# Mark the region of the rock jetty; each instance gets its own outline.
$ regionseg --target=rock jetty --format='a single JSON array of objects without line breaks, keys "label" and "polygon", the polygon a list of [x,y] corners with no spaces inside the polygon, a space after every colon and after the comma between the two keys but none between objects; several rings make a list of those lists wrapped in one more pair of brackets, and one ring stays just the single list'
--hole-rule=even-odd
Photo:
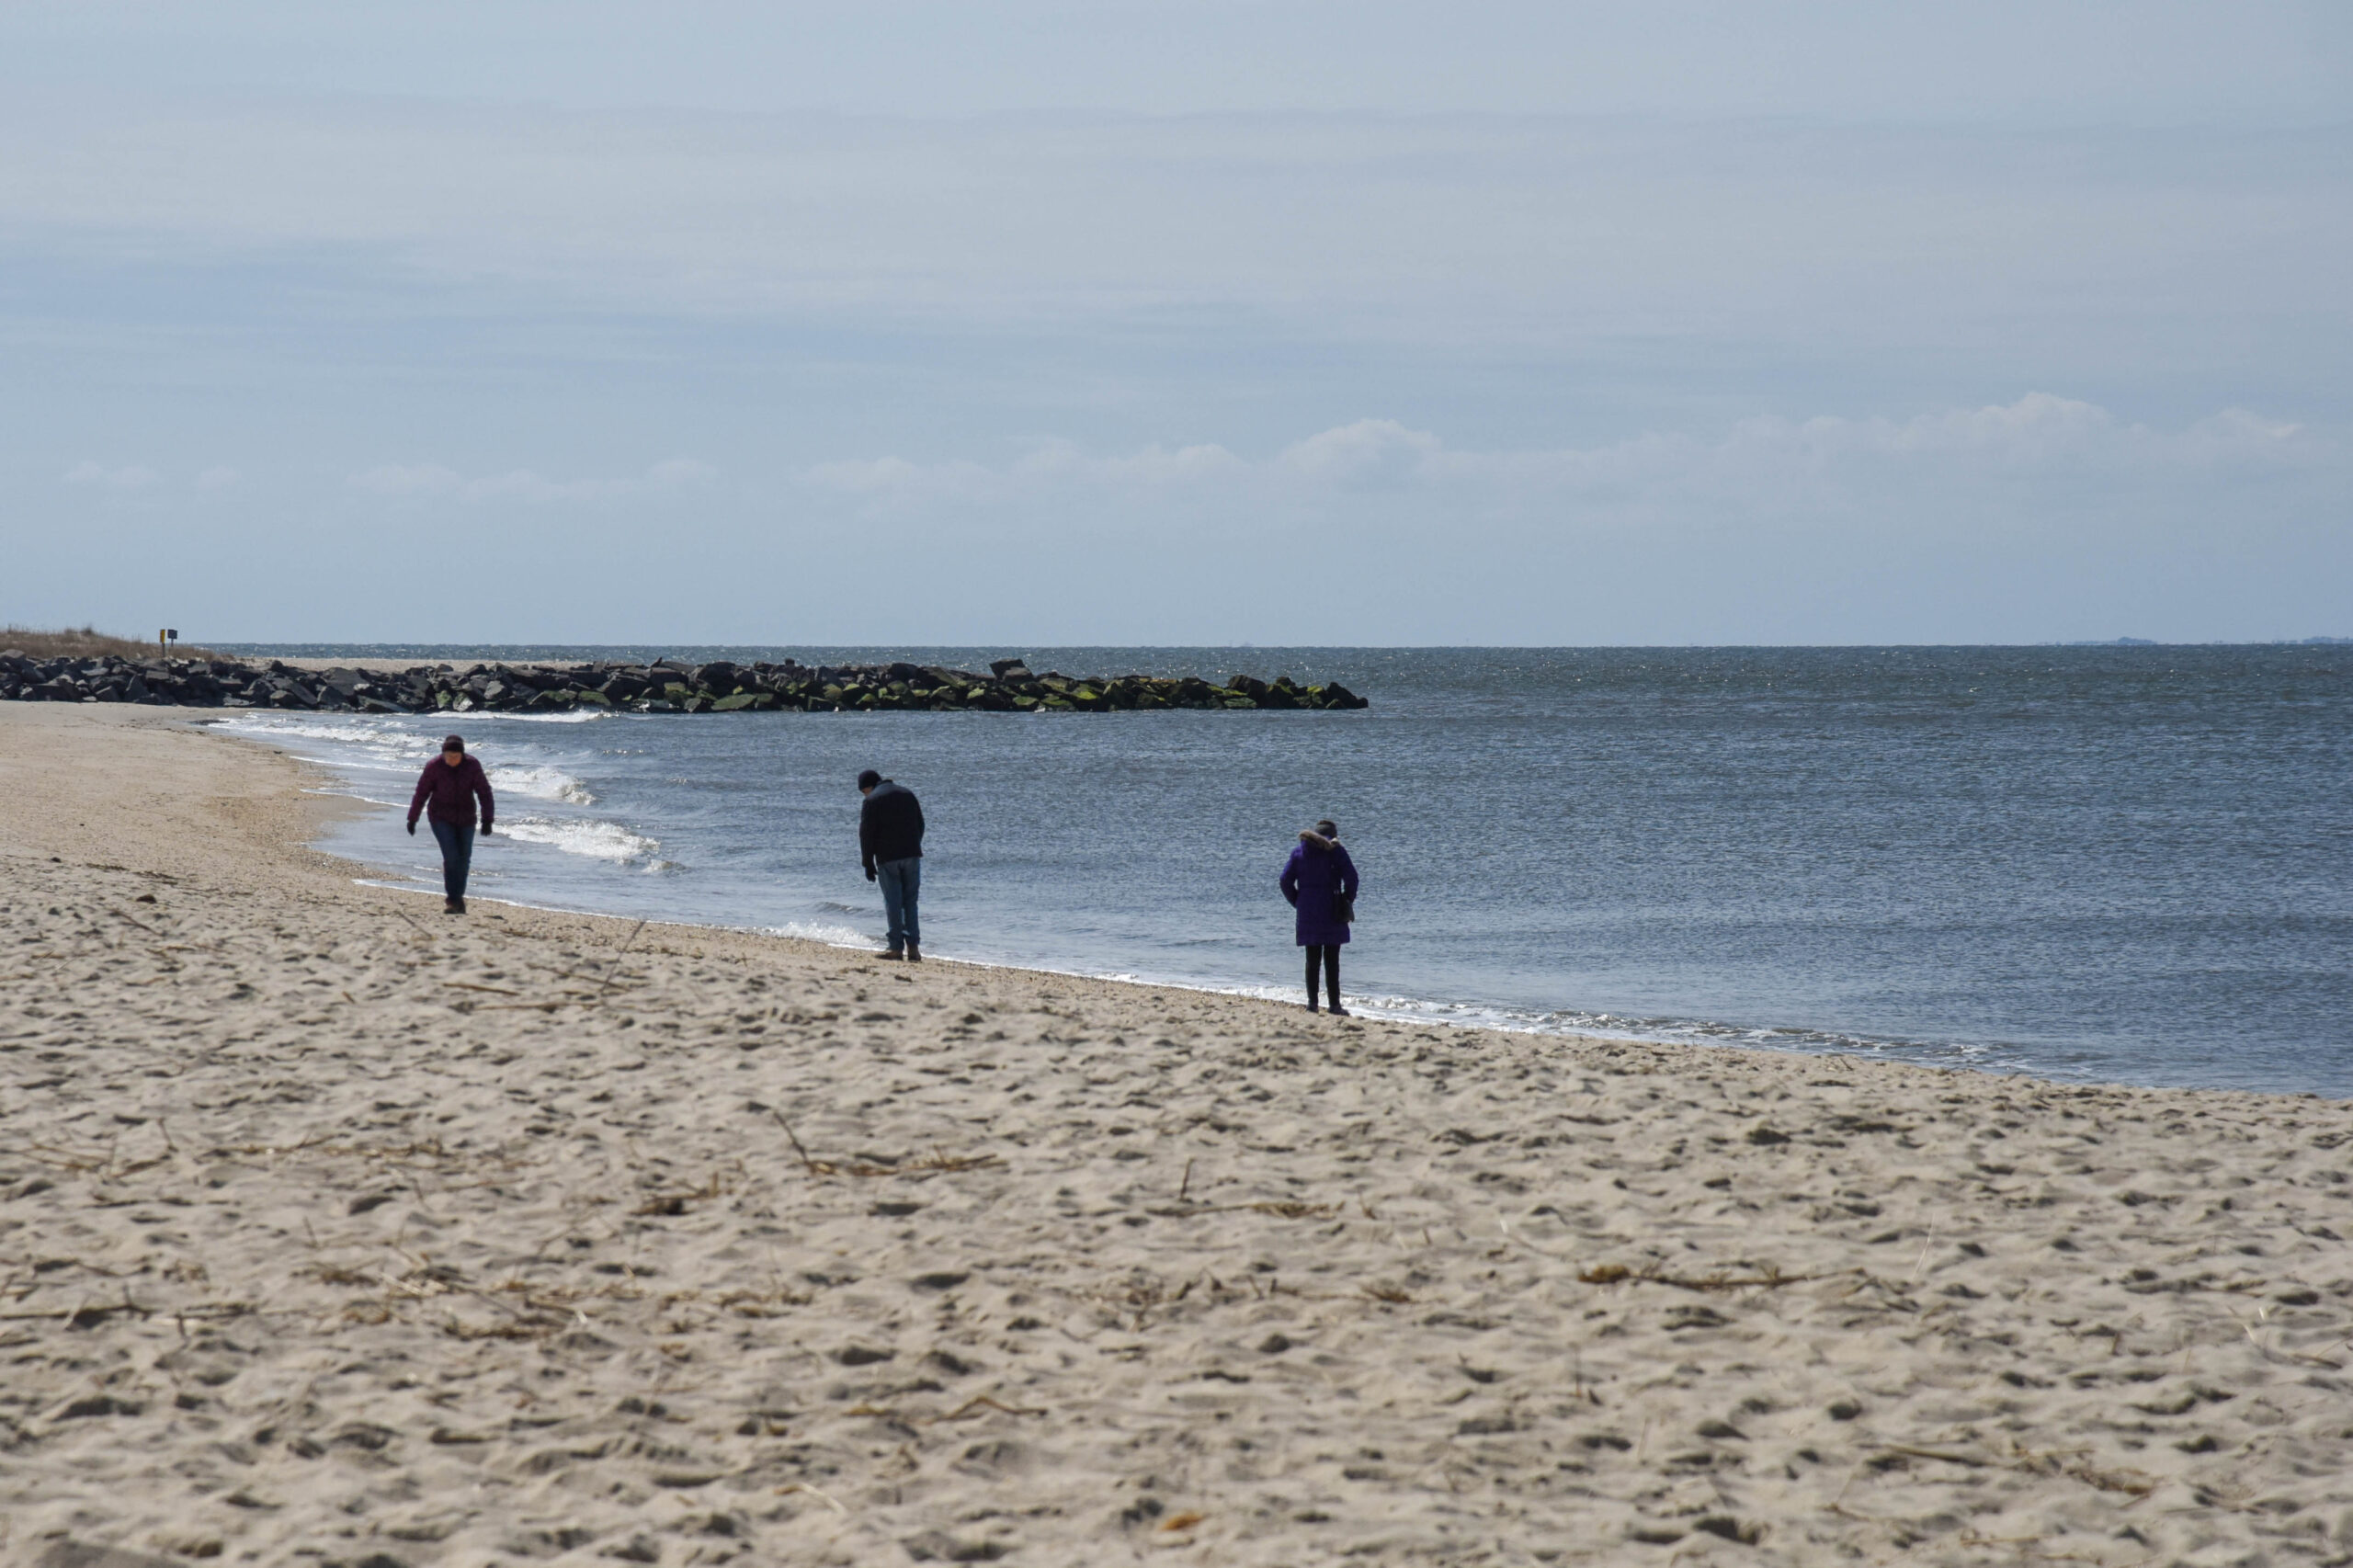
[{"label": "rock jetty", "polygon": [[1336,710],[1366,708],[1369,701],[1337,684],[1302,686],[1285,675],[1270,682],[1235,674],[1220,683],[1195,676],[1034,675],[1020,660],[997,661],[985,674],[903,663],[861,666],[807,666],[797,664],[659,661],[650,665],[415,665],[398,670],[339,666],[322,670],[217,658],[57,658],[43,660],[0,650],[0,699],[388,713],[569,710],[587,708],[644,712],[945,710],[1095,712],[1164,710]]}]

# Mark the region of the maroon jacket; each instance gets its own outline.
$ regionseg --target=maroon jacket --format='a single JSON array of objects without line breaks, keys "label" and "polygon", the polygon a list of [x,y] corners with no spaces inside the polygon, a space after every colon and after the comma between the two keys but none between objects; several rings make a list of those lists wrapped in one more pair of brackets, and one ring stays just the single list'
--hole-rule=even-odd
[{"label": "maroon jacket", "polygon": [[492,790],[480,762],[470,753],[456,768],[451,768],[438,756],[424,767],[406,817],[412,827],[423,811],[432,822],[474,826],[473,796],[481,801],[481,828],[489,832],[495,813]]}]

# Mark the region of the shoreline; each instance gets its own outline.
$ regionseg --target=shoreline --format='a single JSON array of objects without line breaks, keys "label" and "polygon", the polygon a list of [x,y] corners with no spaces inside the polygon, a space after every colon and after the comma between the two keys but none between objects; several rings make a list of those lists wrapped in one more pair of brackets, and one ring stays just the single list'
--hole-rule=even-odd
[{"label": "shoreline", "polygon": [[185,1562],[490,1563],[1231,1562],[2017,1562],[2021,1545],[2077,1562],[2332,1562],[2353,1551],[2353,1107],[2312,1097],[2075,1085],[1834,1056],[1670,1047],[1326,1017],[1243,997],[975,964],[895,966],[785,937],[629,921],[510,906],[460,921],[419,915],[307,844],[307,824],[344,797],[303,792],[302,767],[161,711],[0,704],[0,857],[11,879],[0,988],[0,1560],[140,1567]]},{"label": "shoreline", "polygon": [[[1563,1022],[1503,1003],[1358,993],[1353,1000],[1359,1017],[1400,1024],[1572,1040],[1599,1040],[1675,1050],[1743,1050],[1806,1057],[1854,1059],[2065,1085],[2097,1084],[2120,1087],[2206,1088],[2224,1085],[2171,1084],[2131,1077],[2058,1076],[2023,1059],[2026,1048],[2005,1042],[1939,1040],[1857,1035],[1836,1029],[1785,1024],[1732,1025],[1705,1020],[1640,1020],[1622,1026],[1611,1016],[1572,1014]],[[1103,972],[1000,959],[945,956],[934,951],[930,960],[1233,998],[1281,1006],[1298,1005],[1297,987],[1234,979],[1155,977],[1126,971]],[[657,924],[797,942],[852,954],[869,950],[869,944],[807,936],[781,926],[647,916]],[[407,875],[389,865],[380,869],[347,855],[341,858],[366,875],[353,878],[360,885],[438,898],[431,882],[391,880]],[[517,898],[475,898],[472,902],[588,918],[631,921],[637,915]],[[335,775],[335,762],[305,759],[335,781],[320,790],[398,813],[401,801],[367,795],[359,779]],[[232,731],[240,715],[208,714],[187,722],[222,727],[229,737],[273,750],[281,749],[268,734]],[[2292,1093],[2297,1091],[2255,1089],[2254,1093]],[[1660,1025],[1645,1033],[1644,1021]]]},{"label": "shoreline", "polygon": [[[1404,998],[1369,1000],[1351,993],[1349,1017],[1408,1027],[1512,1036],[1533,1040],[1640,1046],[1665,1051],[1734,1051],[1829,1061],[1852,1061],[2004,1079],[2022,1079],[2056,1087],[2085,1086],[2197,1093],[2248,1093],[2278,1097],[2333,1099],[2315,1091],[2266,1091],[2097,1078],[2060,1079],[2027,1067],[1910,1061],[1879,1052],[1884,1046],[1905,1051],[1964,1051],[1974,1047],[1914,1040],[1866,1041],[1856,1036],[1854,1045],[1779,1046],[1742,1040],[1699,1040],[1586,1028],[1550,1028],[1490,1021],[1465,1021],[1407,1011],[1409,1007],[1501,1010],[1499,1005]],[[1295,998],[1269,995],[1243,984],[1152,978],[1129,972],[1100,972],[944,954],[926,947],[925,963],[1036,977],[1222,998],[1288,1009],[1301,1006]],[[872,942],[840,942],[797,935],[777,927],[638,916],[469,893],[469,903],[599,921],[635,922],[688,932],[706,932],[795,944],[855,958],[875,956]],[[438,902],[442,895],[428,885],[353,877],[354,885]],[[1717,1026],[1727,1032],[1819,1033],[1786,1026]],[[361,863],[321,850],[353,866]]]}]

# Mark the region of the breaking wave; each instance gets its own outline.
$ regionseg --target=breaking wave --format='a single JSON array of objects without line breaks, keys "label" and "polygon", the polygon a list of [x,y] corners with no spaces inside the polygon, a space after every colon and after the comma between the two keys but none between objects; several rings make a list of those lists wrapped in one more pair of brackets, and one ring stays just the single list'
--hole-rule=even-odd
[{"label": "breaking wave", "polygon": [[499,831],[517,842],[547,845],[565,853],[582,856],[618,865],[642,865],[649,870],[668,869],[669,863],[656,858],[660,842],[608,821],[574,819],[565,820],[534,816],[501,825]]},{"label": "breaking wave", "polygon": [[557,767],[543,766],[492,767],[489,776],[494,791],[520,795],[538,800],[584,805],[594,803],[596,798],[579,779]]}]

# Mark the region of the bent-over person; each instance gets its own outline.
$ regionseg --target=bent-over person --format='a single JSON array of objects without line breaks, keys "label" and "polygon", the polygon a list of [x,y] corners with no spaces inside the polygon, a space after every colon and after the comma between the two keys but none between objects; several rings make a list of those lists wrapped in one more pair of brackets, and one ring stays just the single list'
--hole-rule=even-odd
[{"label": "bent-over person", "polygon": [[868,768],[859,775],[857,786],[863,799],[859,833],[864,875],[878,883],[883,897],[888,926],[886,959],[920,961],[918,903],[925,820],[915,793]]}]

